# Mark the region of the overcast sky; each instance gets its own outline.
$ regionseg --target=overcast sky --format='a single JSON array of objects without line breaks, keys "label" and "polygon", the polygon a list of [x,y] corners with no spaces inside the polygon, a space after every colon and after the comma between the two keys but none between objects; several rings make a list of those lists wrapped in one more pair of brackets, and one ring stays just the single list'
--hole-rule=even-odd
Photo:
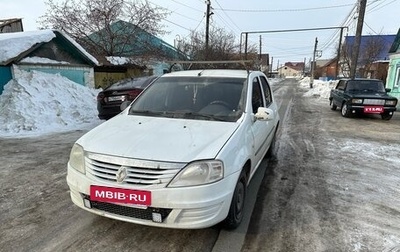
[{"label": "overcast sky", "polygon": [[[346,26],[350,28],[344,30],[344,35],[354,35],[357,22],[355,7],[358,0],[308,0],[304,1],[294,0],[253,0],[249,1],[237,0],[211,0],[212,14],[210,24],[219,27],[224,27],[227,31],[235,34],[239,43],[240,37],[243,32],[288,30]],[[326,30],[274,33],[257,33],[249,35],[249,43],[260,45],[260,34],[261,36],[261,49],[263,53],[269,53],[273,59],[274,69],[278,63],[282,64],[289,61],[296,62],[302,62],[311,58],[316,37],[318,40],[318,50],[322,51],[322,59],[332,58],[339,40],[339,29],[328,29]],[[170,33],[161,38],[172,45],[180,38],[188,36],[191,30],[204,31],[205,27],[205,18],[206,4],[204,0],[150,0],[149,3],[167,8],[172,12],[165,22],[165,29]],[[400,0],[367,0],[367,6],[363,34],[396,34],[400,26],[398,15],[400,8]],[[0,19],[17,17],[22,18],[25,31],[34,30],[39,26],[36,21],[39,16],[44,15],[47,8],[43,0],[0,0],[1,6]]]}]

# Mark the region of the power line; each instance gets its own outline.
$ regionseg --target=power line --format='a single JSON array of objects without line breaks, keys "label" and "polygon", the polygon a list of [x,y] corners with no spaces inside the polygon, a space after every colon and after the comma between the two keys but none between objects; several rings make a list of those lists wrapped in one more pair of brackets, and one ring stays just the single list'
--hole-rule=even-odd
[{"label": "power line", "polygon": [[[288,9],[273,9],[269,10],[263,9],[264,10],[256,9],[258,10],[252,9],[254,10],[250,9],[245,10],[243,9],[223,9],[224,11],[233,12],[252,12],[256,13],[256,12],[260,13],[267,12],[292,12],[309,11],[325,9],[339,8],[344,7],[351,6],[354,4],[344,4],[342,5],[329,6],[319,7],[308,8]],[[223,10],[221,9],[214,9],[217,10]]]},{"label": "power line", "polygon": [[197,9],[187,5],[175,0],[170,0],[176,3],[186,7],[190,9],[195,10],[195,11],[203,13],[204,12]]},{"label": "power line", "polygon": [[224,7],[223,9],[222,7],[217,0],[215,0],[215,1],[219,7],[228,18],[237,29],[240,33],[241,30],[237,25],[225,11]]}]

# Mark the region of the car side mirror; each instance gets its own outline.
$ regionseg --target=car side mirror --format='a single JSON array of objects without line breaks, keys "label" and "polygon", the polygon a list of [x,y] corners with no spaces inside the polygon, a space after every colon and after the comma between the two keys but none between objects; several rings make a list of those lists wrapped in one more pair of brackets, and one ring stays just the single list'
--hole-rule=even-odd
[{"label": "car side mirror", "polygon": [[389,88],[385,88],[385,91],[389,93],[390,91],[391,93],[391,89]]},{"label": "car side mirror", "polygon": [[130,105],[131,101],[125,101],[121,103],[120,108],[121,111],[125,110],[129,105]]},{"label": "car side mirror", "polygon": [[255,115],[256,120],[266,121],[269,120],[273,120],[274,118],[274,111],[271,109],[263,107],[259,107],[256,114]]}]

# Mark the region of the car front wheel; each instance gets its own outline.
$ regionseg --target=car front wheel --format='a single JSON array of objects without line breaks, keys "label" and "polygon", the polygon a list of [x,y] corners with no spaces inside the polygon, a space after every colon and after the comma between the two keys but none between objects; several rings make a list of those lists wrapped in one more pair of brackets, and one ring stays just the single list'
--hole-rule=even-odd
[{"label": "car front wheel", "polygon": [[382,113],[381,116],[382,120],[390,120],[392,118],[393,114],[392,112],[392,114],[385,112],[386,113]]},{"label": "car front wheel", "polygon": [[335,111],[337,108],[337,107],[333,102],[333,100],[330,101],[330,106],[331,110]]},{"label": "car front wheel", "polygon": [[238,227],[242,221],[244,213],[244,208],[245,204],[247,182],[246,178],[246,174],[244,170],[243,170],[240,175],[236,185],[227,218],[224,220],[223,224],[224,228],[229,229],[234,229]]},{"label": "car front wheel", "polygon": [[341,115],[344,117],[350,117],[350,111],[347,104],[345,103],[344,102],[341,108]]}]

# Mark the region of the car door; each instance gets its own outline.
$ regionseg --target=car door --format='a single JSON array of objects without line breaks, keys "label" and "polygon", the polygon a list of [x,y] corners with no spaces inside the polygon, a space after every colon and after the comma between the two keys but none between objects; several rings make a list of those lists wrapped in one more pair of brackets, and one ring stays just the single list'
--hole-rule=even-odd
[{"label": "car door", "polygon": [[342,103],[342,102],[344,99],[344,92],[346,85],[346,81],[344,80],[340,80],[337,85],[335,89],[333,90],[332,91],[332,101],[334,105],[341,107]]},{"label": "car door", "polygon": [[251,100],[251,113],[253,114],[253,118],[251,127],[253,136],[253,144],[254,142],[253,149],[254,157],[256,162],[254,163],[257,167],[259,163],[262,160],[266,150],[268,147],[270,142],[269,139],[271,128],[273,128],[273,123],[270,121],[255,120],[254,114],[256,114],[259,107],[266,107],[265,95],[262,86],[261,81],[258,75],[253,75],[251,79],[252,79],[251,83],[252,87]]}]

